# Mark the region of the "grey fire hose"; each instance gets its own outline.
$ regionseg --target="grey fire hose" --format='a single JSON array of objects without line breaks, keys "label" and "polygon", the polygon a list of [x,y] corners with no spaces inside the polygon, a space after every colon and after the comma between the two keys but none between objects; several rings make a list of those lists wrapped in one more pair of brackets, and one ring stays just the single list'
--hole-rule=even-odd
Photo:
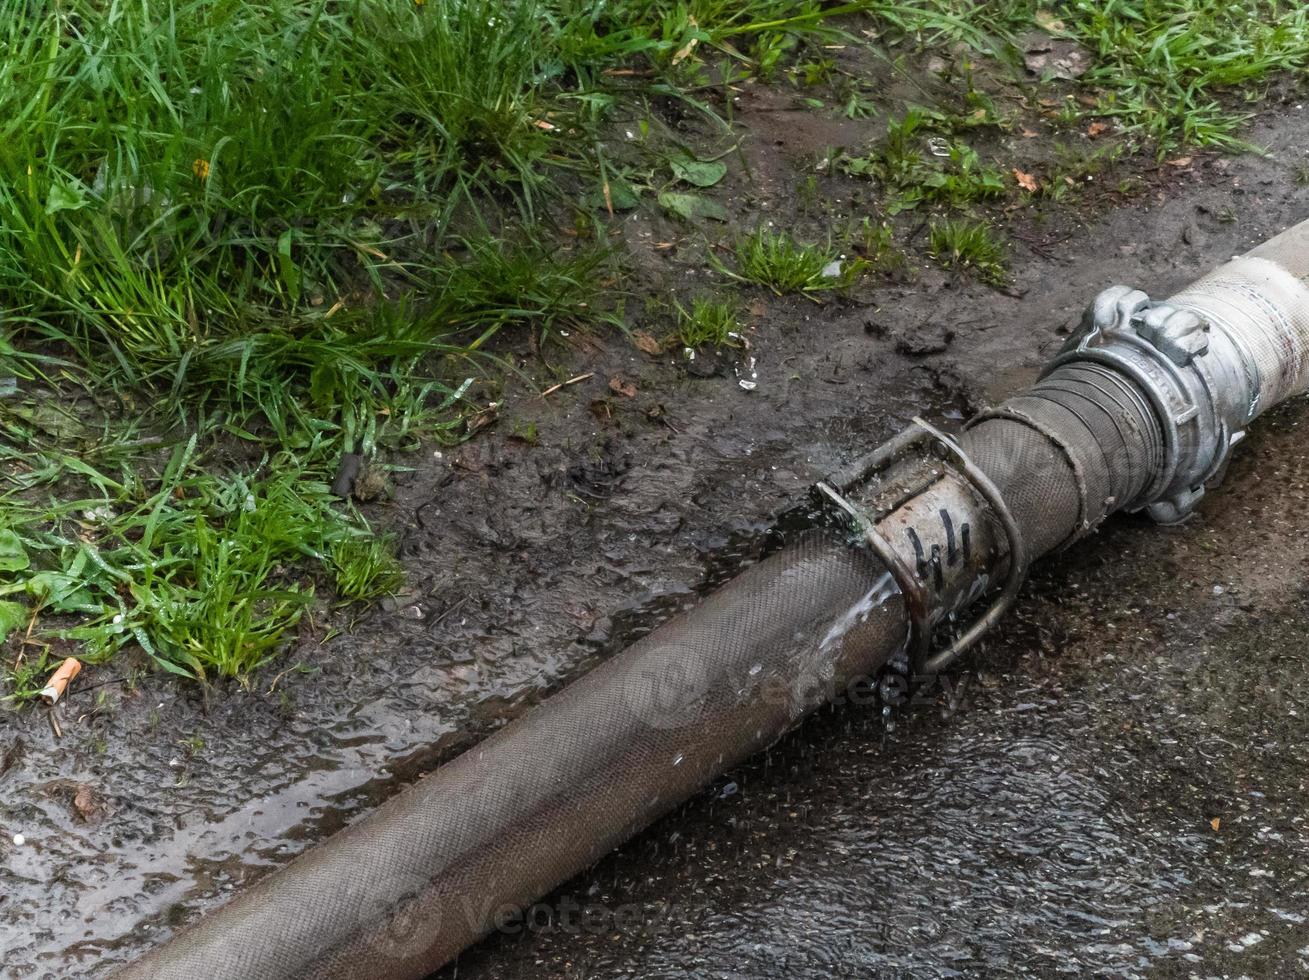
[{"label": "grey fire hose", "polygon": [[[823,702],[882,678],[945,670],[1012,602],[1031,560],[1073,543],[1118,510],[1144,510],[1163,523],[1183,520],[1224,471],[1232,450],[1258,414],[1309,387],[1309,221],[1212,273],[1164,303],[1130,287],[1111,287],[1094,300],[1081,331],[1032,388],[972,420],[956,440],[922,422],[816,488],[807,510],[812,529],[793,534],[788,546],[330,840],[301,856],[121,973],[123,980],[276,980],[281,977],[418,979],[685,800],[715,776],[772,743]],[[933,640],[961,622],[973,624],[939,650]]]}]

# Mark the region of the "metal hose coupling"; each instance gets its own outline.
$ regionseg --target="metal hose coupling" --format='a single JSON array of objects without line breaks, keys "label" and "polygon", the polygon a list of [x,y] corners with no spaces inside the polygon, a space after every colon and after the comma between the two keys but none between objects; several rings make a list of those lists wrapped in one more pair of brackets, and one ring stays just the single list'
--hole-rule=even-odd
[{"label": "metal hose coupling", "polygon": [[1087,362],[1103,365],[1131,379],[1148,399],[1164,435],[1163,455],[1156,472],[1137,500],[1124,504],[1130,509],[1142,509],[1158,523],[1175,524],[1187,519],[1206,490],[1222,480],[1234,447],[1244,438],[1249,423],[1263,411],[1309,387],[1309,288],[1277,262],[1255,257],[1238,258],[1167,301],[1155,302],[1142,290],[1117,285],[1102,292],[1089,307],[1080,333],[1072,338],[1046,375],[1064,365]]},{"label": "metal hose coupling", "polygon": [[[1215,271],[1165,302],[1129,286],[1108,287],[1089,306],[1081,328],[1032,387],[971,419],[957,441],[919,420],[892,441],[816,486],[810,511],[845,529],[851,541],[874,552],[893,575],[913,622],[903,668],[929,674],[946,669],[1011,605],[1031,560],[1077,541],[1118,510],[1143,510],[1156,521],[1170,525],[1187,519],[1207,489],[1220,481],[1250,422],[1263,411],[1309,389],[1309,228],[1303,225]],[[955,635],[933,654],[931,641],[945,628]],[[988,599],[985,612],[973,612],[979,599]]]}]

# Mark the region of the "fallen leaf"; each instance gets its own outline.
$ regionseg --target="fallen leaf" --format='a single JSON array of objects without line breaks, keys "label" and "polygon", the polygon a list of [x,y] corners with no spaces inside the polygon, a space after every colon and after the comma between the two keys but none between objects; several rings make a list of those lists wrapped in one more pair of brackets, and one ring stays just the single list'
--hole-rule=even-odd
[{"label": "fallen leaf", "polygon": [[1019,186],[1031,193],[1036,193],[1039,189],[1039,183],[1037,179],[1033,174],[1024,172],[1019,169],[1015,168],[1012,172]]},{"label": "fallen leaf", "polygon": [[707,188],[715,185],[722,180],[726,173],[728,167],[720,161],[703,161],[692,159],[677,159],[670,162],[670,168],[676,178],[698,187]]},{"label": "fallen leaf", "polygon": [[648,332],[638,330],[633,332],[632,337],[633,342],[636,347],[643,352],[653,356],[656,356],[662,353],[662,344]]},{"label": "fallen leaf", "polygon": [[1211,828],[1215,831],[1219,831],[1221,824],[1221,818],[1215,816],[1210,822]]},{"label": "fallen leaf", "polygon": [[470,436],[494,424],[499,416],[496,408],[488,408],[466,419],[466,434]]},{"label": "fallen leaf", "polygon": [[1025,127],[1021,131],[1021,135],[1025,138],[1035,138],[1040,134],[1036,131]]},{"label": "fallen leaf", "polygon": [[664,209],[677,216],[687,220],[702,218],[725,222],[729,219],[726,209],[716,201],[696,194],[665,192],[658,195],[658,202]]},{"label": "fallen leaf", "polygon": [[[681,48],[674,54],[671,61],[672,65],[676,65],[691,55],[699,44],[699,37],[693,37]],[[698,27],[698,22],[694,16],[689,16],[688,20],[690,27]]]},{"label": "fallen leaf", "polygon": [[1087,135],[1092,138],[1096,138],[1109,131],[1110,127],[1107,123],[1097,121],[1090,124],[1087,129]]},{"label": "fallen leaf", "polygon": [[749,305],[748,310],[752,317],[757,318],[761,318],[767,315],[768,311],[768,306],[766,302],[760,299],[755,299]]},{"label": "fallen leaf", "polygon": [[91,786],[84,784],[79,784],[76,789],[73,800],[73,805],[79,817],[85,822],[93,822],[102,816],[105,808],[103,803]]},{"label": "fallen leaf", "polygon": [[1038,10],[1034,16],[1035,23],[1042,29],[1052,33],[1062,32],[1066,26],[1063,21],[1058,18],[1054,12],[1047,10]]},{"label": "fallen leaf", "polygon": [[637,390],[635,384],[624,381],[620,376],[613,376],[609,382],[609,388],[614,392],[628,398],[636,398]]},{"label": "fallen leaf", "polygon": [[1177,158],[1167,161],[1168,165],[1178,168],[1184,168],[1190,166],[1193,161],[1192,157],[1187,156]]},{"label": "fallen leaf", "polygon": [[672,64],[675,65],[686,59],[697,47],[699,42],[699,38],[693,38],[675,53],[672,59]]},{"label": "fallen leaf", "polygon": [[[587,195],[584,199],[587,206],[595,208],[602,207],[611,214],[618,211],[628,211],[637,207],[639,203],[637,189],[621,177],[614,180],[604,179],[597,190]],[[572,232],[573,228],[566,231]]]},{"label": "fallen leaf", "polygon": [[0,601],[0,641],[4,640],[10,633],[26,625],[30,619],[30,612],[27,607],[19,603],[10,601]]}]

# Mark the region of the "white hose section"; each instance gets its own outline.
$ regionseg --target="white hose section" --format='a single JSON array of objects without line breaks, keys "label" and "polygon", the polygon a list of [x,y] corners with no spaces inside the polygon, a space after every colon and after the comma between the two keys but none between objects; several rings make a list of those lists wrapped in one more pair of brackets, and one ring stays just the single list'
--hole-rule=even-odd
[{"label": "white hose section", "polygon": [[1247,253],[1247,257],[1260,258],[1275,262],[1300,280],[1309,279],[1309,221],[1305,221],[1255,248],[1251,252]]},{"label": "white hose section", "polygon": [[[1254,383],[1248,394],[1246,422],[1286,399],[1309,391],[1309,286],[1280,262],[1261,257],[1247,256],[1236,259],[1203,278],[1170,300],[1172,305],[1192,310],[1208,321],[1212,330],[1221,331],[1244,360],[1242,373]],[[1309,263],[1309,243],[1301,250],[1282,250],[1300,269]],[[1309,224],[1292,229],[1309,237]]]}]

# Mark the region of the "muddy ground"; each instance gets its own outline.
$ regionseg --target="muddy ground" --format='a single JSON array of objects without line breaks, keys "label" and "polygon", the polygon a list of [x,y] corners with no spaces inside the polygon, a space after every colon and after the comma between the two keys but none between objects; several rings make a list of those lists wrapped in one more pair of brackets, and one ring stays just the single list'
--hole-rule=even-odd
[{"label": "muddy ground", "polygon": [[[825,474],[894,433],[915,413],[954,422],[1032,379],[1090,297],[1107,284],[1130,281],[1162,294],[1309,214],[1309,190],[1293,178],[1309,155],[1307,113],[1292,101],[1266,110],[1251,135],[1273,155],[1126,163],[1148,189],[1131,197],[1083,197],[1058,217],[1014,213],[1014,286],[1003,293],[925,267],[914,282],[885,282],[822,302],[750,293],[757,389],[742,388],[732,358],[690,371],[676,356],[648,357],[617,335],[587,335],[553,359],[596,376],[543,398],[512,390],[499,424],[456,450],[427,450],[373,517],[400,532],[412,593],[328,642],[305,642],[251,687],[193,691],[156,674],[129,686],[113,667],[91,672],[61,712],[62,740],[39,709],[0,715],[0,973],[15,977],[101,976],[378,803],[691,599],[759,543],[771,512]],[[538,928],[491,938],[443,977],[716,977],[1029,974],[1286,976],[1309,971],[1309,885],[1305,773],[1309,762],[1308,405],[1299,402],[1262,423],[1218,491],[1182,529],[1122,517],[1071,553],[1041,565],[1016,612],[942,692],[886,718],[856,709],[826,712],[560,891],[551,901],[640,909],[637,930]],[[797,180],[824,146],[858,144],[885,123],[827,119],[763,88],[743,94],[734,121],[744,140],[728,189],[734,211],[810,228],[833,218],[798,198]],[[618,223],[640,276],[654,281],[718,283],[686,229],[642,209]],[[828,175],[818,185],[824,207],[840,211],[861,188]],[[609,389],[615,375],[637,385],[633,399]]]}]

